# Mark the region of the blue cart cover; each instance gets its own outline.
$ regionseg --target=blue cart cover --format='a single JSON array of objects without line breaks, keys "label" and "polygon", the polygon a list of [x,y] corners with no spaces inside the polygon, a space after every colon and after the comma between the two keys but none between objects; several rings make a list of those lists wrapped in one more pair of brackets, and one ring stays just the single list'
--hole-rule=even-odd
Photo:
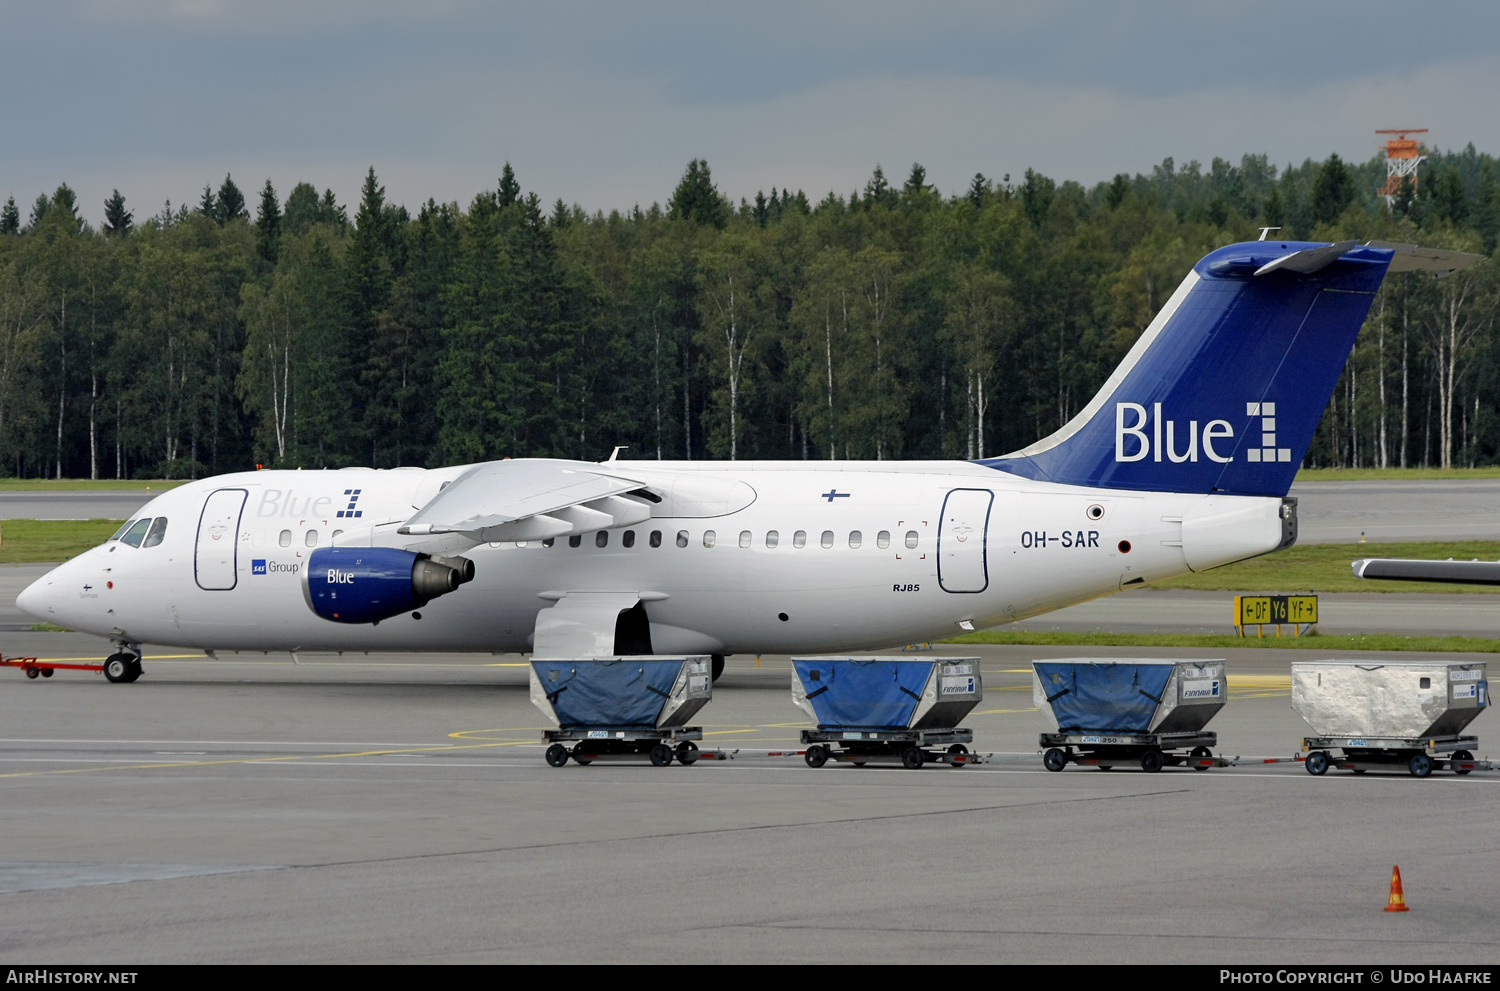
[{"label": "blue cart cover", "polygon": [[841,660],[793,659],[794,669],[816,714],[820,729],[845,728],[907,728],[933,669],[933,662],[879,660]]},{"label": "blue cart cover", "polygon": [[1174,666],[1170,663],[1131,663],[1127,661],[1104,664],[1064,662],[1034,662],[1060,732],[1105,731],[1124,733],[1148,733]]},{"label": "blue cart cover", "polygon": [[534,661],[532,665],[561,727],[594,726],[631,726],[654,727],[684,663],[681,658],[657,660],[631,658],[624,660]]}]

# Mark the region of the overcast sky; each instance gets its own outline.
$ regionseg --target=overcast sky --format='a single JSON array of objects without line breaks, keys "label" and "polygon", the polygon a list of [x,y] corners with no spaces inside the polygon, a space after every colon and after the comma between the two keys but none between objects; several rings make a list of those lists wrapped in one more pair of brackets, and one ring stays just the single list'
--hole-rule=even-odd
[{"label": "overcast sky", "polygon": [[446,0],[358,3],[351,0],[0,0],[0,192],[23,205],[66,180],[96,223],[110,189],[119,187],[140,219],[165,200],[196,202],[201,187],[231,172],[250,199],[268,176],[282,195],[301,179],[351,200],[371,164],[396,202],[469,200],[511,161],[524,188],[594,210],[665,201],[689,158],[707,157],[720,189],[736,199],[773,186],[804,189],[812,198],[860,187],[878,162],[898,180],[918,160],[945,194],[961,190],[977,170],[995,178],[1032,169],[1091,184],[1119,172],[1143,172],[1169,154],[1179,163],[1265,151],[1279,164],[1337,153],[1361,161],[1377,151],[1376,127],[1425,126],[1434,145],[1500,151],[1500,4],[1492,0],[1430,4],[1332,0],[1226,2],[883,2],[603,2],[487,3]]}]

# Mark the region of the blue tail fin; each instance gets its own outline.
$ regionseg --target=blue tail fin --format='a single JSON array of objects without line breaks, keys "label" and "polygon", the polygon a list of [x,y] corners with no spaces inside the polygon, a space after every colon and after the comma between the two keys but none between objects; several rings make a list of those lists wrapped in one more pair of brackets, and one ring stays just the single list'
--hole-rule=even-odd
[{"label": "blue tail fin", "polygon": [[1389,249],[1345,243],[1248,242],[1217,249],[1198,263],[1088,406],[1059,431],[1019,452],[982,463],[1010,473],[1062,483],[1139,490],[1281,496],[1288,491],[1394,253]]}]

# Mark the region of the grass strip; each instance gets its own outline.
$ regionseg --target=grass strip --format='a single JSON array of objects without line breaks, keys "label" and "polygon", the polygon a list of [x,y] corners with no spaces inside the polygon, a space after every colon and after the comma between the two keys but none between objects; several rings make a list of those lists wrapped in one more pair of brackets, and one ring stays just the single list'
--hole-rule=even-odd
[{"label": "grass strip", "polygon": [[1306,649],[1332,653],[1340,651],[1413,651],[1479,653],[1500,653],[1500,639],[1451,636],[1447,637],[1407,637],[1383,634],[1365,635],[1322,635],[1312,632],[1292,638],[1289,628],[1286,636],[1262,638],[1199,634],[1128,634],[1004,631],[980,631],[941,641],[948,644],[996,644],[1046,646],[1081,646],[1209,648],[1219,650],[1250,648]]},{"label": "grass strip", "polygon": [[121,526],[122,520],[93,519],[88,521],[8,519],[0,521],[0,564],[47,562],[61,562],[107,540]]},{"label": "grass strip", "polygon": [[181,480],[109,480],[63,479],[0,478],[0,491],[123,491],[159,493],[186,483]]},{"label": "grass strip", "polygon": [[1500,542],[1484,541],[1455,542],[1367,543],[1295,545],[1287,550],[1195,574],[1189,574],[1155,583],[1150,587],[1243,592],[1298,591],[1382,593],[1405,592],[1483,594],[1500,593],[1500,586],[1483,586],[1356,579],[1349,568],[1353,560],[1371,557],[1472,560],[1500,560]]}]

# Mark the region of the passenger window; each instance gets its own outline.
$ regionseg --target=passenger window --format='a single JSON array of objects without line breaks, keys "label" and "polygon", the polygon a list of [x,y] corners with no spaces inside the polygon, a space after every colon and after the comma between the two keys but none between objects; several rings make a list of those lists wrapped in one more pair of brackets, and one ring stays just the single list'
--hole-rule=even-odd
[{"label": "passenger window", "polygon": [[307,547],[315,547],[318,545],[319,535],[317,530],[310,529],[306,532],[304,542]]},{"label": "passenger window", "polygon": [[1430,677],[1422,677],[1419,681],[1419,688],[1424,689],[1431,689],[1431,681]]},{"label": "passenger window", "polygon": [[331,535],[331,543],[341,536],[345,532],[342,530],[334,530]]},{"label": "passenger window", "polygon": [[747,548],[751,547],[752,535],[750,530],[740,531],[738,543],[741,548]]},{"label": "passenger window", "polygon": [[883,549],[888,548],[890,544],[890,532],[882,530],[877,535],[877,547]]},{"label": "passenger window", "polygon": [[793,536],[793,544],[794,548],[805,548],[807,535],[805,530],[797,530]]},{"label": "passenger window", "polygon": [[596,533],[595,543],[597,548],[603,548],[607,546],[609,538],[608,531],[601,530]]},{"label": "passenger window", "polygon": [[292,531],[288,529],[280,532],[279,537],[279,545],[282,547],[290,547],[292,542]]},{"label": "passenger window", "polygon": [[779,535],[778,531],[772,530],[767,532],[766,541],[766,548],[776,548],[779,543]]},{"label": "passenger window", "polygon": [[633,548],[635,541],[635,532],[632,530],[628,530],[624,532],[622,539],[622,544],[624,548]]},{"label": "passenger window", "polygon": [[848,546],[852,549],[856,549],[860,548],[862,541],[862,535],[860,531],[851,531],[849,537]]},{"label": "passenger window", "polygon": [[163,517],[155,518],[142,546],[147,548],[156,546],[162,543],[166,532],[167,524],[167,518]]},{"label": "passenger window", "polygon": [[823,531],[820,538],[821,547],[826,549],[834,546],[834,535],[833,531]]},{"label": "passenger window", "polygon": [[152,522],[151,518],[144,518],[134,522],[120,538],[121,542],[139,548]]},{"label": "passenger window", "polygon": [[555,542],[555,538],[549,538],[542,539],[541,543],[543,547],[550,548],[554,546]]},{"label": "passenger window", "polygon": [[[703,546],[710,549],[716,545],[716,531],[712,530],[706,530],[703,536]],[[677,538],[678,546],[683,547],[687,547],[687,531],[680,531]]]},{"label": "passenger window", "polygon": [[650,547],[655,548],[660,548],[662,541],[662,531],[651,531],[648,542]]},{"label": "passenger window", "polygon": [[570,548],[577,548],[581,546],[581,535],[569,535],[568,542]]},{"label": "passenger window", "polygon": [[909,549],[916,549],[919,541],[919,536],[917,531],[908,531],[905,535],[905,546]]},{"label": "passenger window", "polygon": [[108,540],[113,541],[120,540],[123,536],[134,524],[136,520],[129,520],[118,529]]}]

